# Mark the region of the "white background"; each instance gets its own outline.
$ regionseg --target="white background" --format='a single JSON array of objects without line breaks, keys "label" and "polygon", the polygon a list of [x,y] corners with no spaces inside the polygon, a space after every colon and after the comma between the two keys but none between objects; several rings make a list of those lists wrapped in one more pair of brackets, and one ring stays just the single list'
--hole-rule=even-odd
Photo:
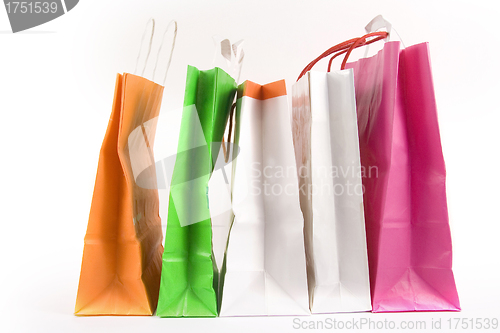
[{"label": "white background", "polygon": [[[363,34],[366,23],[379,13],[391,22],[407,45],[429,41],[443,147],[448,172],[447,189],[454,250],[453,266],[463,311],[459,313],[345,314],[306,317],[301,320],[369,318],[373,320],[428,320],[442,318],[444,329],[448,318],[500,317],[500,271],[499,162],[500,86],[498,21],[500,14],[496,1],[254,1],[82,0],[72,11],[56,20],[22,33],[12,34],[5,11],[0,8],[0,80],[2,207],[0,297],[0,326],[3,332],[193,332],[201,329],[207,332],[234,332],[294,331],[291,317],[258,318],[166,319],[154,317],[100,317],[80,318],[73,315],[85,233],[100,148],[111,110],[116,73],[133,71],[145,22],[152,16],[156,18],[159,32],[174,18],[179,22],[178,39],[163,98],[162,114],[171,116],[171,126],[157,130],[173,140],[157,137],[156,145],[163,145],[165,150],[176,152],[175,132],[180,116],[177,111],[182,105],[187,64],[206,69],[212,66],[214,51],[212,36],[219,35],[232,41],[245,40],[245,59],[241,77],[262,84],[284,78],[288,89],[306,64],[332,45]],[[316,69],[325,70],[325,62]]]}]

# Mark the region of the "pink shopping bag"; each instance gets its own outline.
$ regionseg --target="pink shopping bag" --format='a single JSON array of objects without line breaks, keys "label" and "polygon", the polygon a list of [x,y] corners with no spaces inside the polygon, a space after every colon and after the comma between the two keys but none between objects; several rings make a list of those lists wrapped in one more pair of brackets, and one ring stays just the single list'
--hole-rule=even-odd
[{"label": "pink shopping bag", "polygon": [[364,198],[373,312],[412,311],[459,311],[460,307],[452,269],[452,247],[447,208],[445,184],[445,168],[440,140],[434,91],[427,43],[418,44],[404,49],[400,49],[400,42],[387,42],[377,55],[347,64],[346,68],[353,68],[354,75],[363,181],[365,189]]}]

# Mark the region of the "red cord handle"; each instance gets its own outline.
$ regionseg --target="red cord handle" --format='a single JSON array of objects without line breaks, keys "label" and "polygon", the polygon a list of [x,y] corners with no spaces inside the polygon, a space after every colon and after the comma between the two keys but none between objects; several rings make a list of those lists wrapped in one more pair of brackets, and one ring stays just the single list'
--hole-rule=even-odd
[{"label": "red cord handle", "polygon": [[[361,37],[348,40],[342,43],[336,45],[330,48],[324,52],[318,57],[312,61],[303,69],[298,78],[297,81],[318,62],[322,59],[334,53],[335,53],[330,60],[328,66],[328,71],[330,71],[332,60],[341,54],[347,53],[342,64],[342,69],[344,69],[347,62],[347,59],[351,53],[353,49],[361,46],[370,44],[379,40],[386,38],[390,34],[387,32],[374,32],[365,35]],[[371,37],[377,37],[368,41],[366,39]]]},{"label": "red cord handle", "polygon": [[324,52],[318,57],[312,61],[303,69],[298,78],[297,81],[308,71],[311,70],[314,65],[322,59],[328,56],[333,53],[346,49],[347,50],[350,46],[351,44],[355,42],[358,38],[354,38],[341,43],[336,45],[330,48]]},{"label": "red cord handle", "polygon": [[[368,41],[366,41],[367,35],[364,36],[359,38],[356,42],[352,44],[350,48],[337,53],[330,58],[328,66],[328,72],[332,71],[331,70],[332,61],[338,56],[345,53],[348,53],[345,57],[343,62],[341,66],[341,69],[345,69],[345,66],[348,58],[353,49],[359,47],[370,44],[383,39],[387,37],[388,34],[384,34],[372,39]],[[370,37],[374,37],[372,36],[367,36]]]},{"label": "red cord handle", "polygon": [[[348,59],[351,53],[354,49],[355,48],[366,45],[370,44],[377,41],[385,38],[389,35],[388,32],[374,32],[365,35],[360,38],[355,42],[354,42],[348,50],[345,56],[341,66],[341,70],[344,70]],[[376,37],[367,42],[366,38],[370,38],[371,37]]]}]

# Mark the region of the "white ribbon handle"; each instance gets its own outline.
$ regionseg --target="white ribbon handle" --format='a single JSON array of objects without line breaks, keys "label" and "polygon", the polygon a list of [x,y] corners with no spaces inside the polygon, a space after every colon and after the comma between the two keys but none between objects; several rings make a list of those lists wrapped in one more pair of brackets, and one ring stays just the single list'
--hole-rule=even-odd
[{"label": "white ribbon handle", "polygon": [[159,59],[160,59],[160,54],[163,47],[164,42],[165,38],[166,35],[172,25],[174,26],[173,36],[172,41],[169,58],[162,83],[162,85],[165,85],[165,83],[168,72],[171,62],[175,45],[177,33],[177,21],[173,20],[172,20],[167,27],[164,32],[162,37],[162,41],[157,54],[157,58],[154,67],[152,80],[154,81],[154,78],[156,71]]},{"label": "white ribbon handle", "polygon": [[389,41],[391,36],[392,24],[388,21],[384,19],[382,15],[378,15],[370,21],[365,27],[366,34],[367,33],[375,32],[377,31],[384,28],[389,34],[386,39],[386,41]]},{"label": "white ribbon handle", "polygon": [[[241,70],[244,58],[244,53],[243,48],[244,40],[239,40],[233,44],[227,39],[223,39],[219,36],[213,36],[213,40],[215,45],[215,53],[213,63],[213,67],[220,67],[228,72],[235,80],[238,84],[240,78]],[[223,58],[225,64],[223,67],[220,63]]]},{"label": "white ribbon handle", "polygon": [[151,30],[147,54],[145,59],[143,68],[141,73],[140,76],[144,76],[144,74],[149,57],[151,52],[152,42],[154,34],[155,28],[155,20],[152,18],[150,18],[147,23],[141,39],[141,44],[138,55],[137,56],[135,68],[133,73],[137,76],[137,71],[139,64],[140,57],[142,52],[144,40],[145,40],[148,30],[148,28],[151,24]]},{"label": "white ribbon handle", "polygon": [[[405,45],[399,34],[397,33],[396,29],[393,28],[392,24],[388,21],[381,15],[378,15],[370,21],[365,27],[366,34],[367,33],[369,33],[378,31],[382,29],[383,29],[388,32],[388,36],[385,40],[386,42],[391,40],[392,32],[393,30],[396,35],[397,35],[403,46],[405,49]],[[370,45],[366,45],[364,57],[366,58],[368,54],[369,49]]]}]

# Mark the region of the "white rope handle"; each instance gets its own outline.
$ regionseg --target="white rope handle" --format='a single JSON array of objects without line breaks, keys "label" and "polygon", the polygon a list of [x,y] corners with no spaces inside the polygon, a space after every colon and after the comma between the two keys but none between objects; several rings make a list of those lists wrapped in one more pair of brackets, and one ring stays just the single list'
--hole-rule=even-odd
[{"label": "white rope handle", "polygon": [[156,72],[157,67],[160,56],[161,51],[163,47],[165,37],[171,26],[174,25],[174,28],[172,42],[169,58],[165,72],[163,80],[162,85],[165,85],[165,83],[168,72],[171,62],[175,45],[177,33],[177,21],[173,20],[172,20],[167,27],[164,32],[162,37],[162,41],[157,54],[157,58],[155,63],[152,80],[154,81],[154,77]]},{"label": "white rope handle", "polygon": [[244,53],[243,48],[244,40],[240,40],[231,45],[230,39],[222,39],[219,35],[214,35],[212,38],[215,45],[215,51],[212,63],[213,67],[219,67],[223,69],[231,76],[235,79],[236,83],[239,83],[240,79],[241,71],[244,58]]},{"label": "white rope handle", "polygon": [[[377,31],[383,29],[385,29],[389,34],[386,40],[386,41],[390,41],[391,37],[392,31],[398,36],[400,41],[403,46],[404,49],[405,45],[402,39],[390,22],[385,19],[382,15],[378,15],[370,21],[365,27],[366,34],[367,33],[369,33]],[[367,45],[365,49],[364,58],[368,57],[368,53],[370,45]]]},{"label": "white rope handle", "polygon": [[154,34],[155,28],[155,20],[152,18],[150,18],[147,23],[144,32],[142,36],[141,41],[139,52],[136,61],[136,66],[135,64],[134,74],[137,74],[137,70],[139,65],[139,62],[143,47],[143,44],[147,34],[149,25],[151,25],[151,31],[149,40],[148,51],[145,59],[143,68],[141,73],[140,76],[144,76],[144,74],[149,57],[151,52],[152,42]]},{"label": "white rope handle", "polygon": [[236,79],[236,83],[238,83],[240,79],[242,66],[243,65],[244,55],[245,55],[243,49],[244,40],[240,40],[233,44],[232,45],[232,49],[234,57],[233,56],[232,65],[234,72],[235,70]]}]

